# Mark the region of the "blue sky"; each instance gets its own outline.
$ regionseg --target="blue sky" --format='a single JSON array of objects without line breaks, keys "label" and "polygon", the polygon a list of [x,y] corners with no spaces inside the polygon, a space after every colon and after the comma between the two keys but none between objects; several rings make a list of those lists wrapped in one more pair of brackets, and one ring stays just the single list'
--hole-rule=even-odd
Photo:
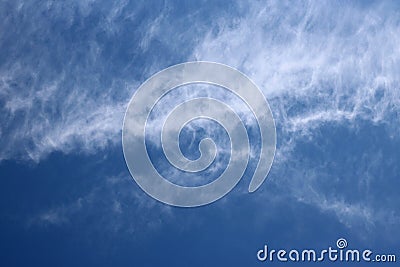
[{"label": "blue sky", "polygon": [[[293,265],[289,263],[259,263],[255,254],[266,244],[277,249],[325,248],[334,245],[338,238],[345,237],[352,248],[368,248],[377,253],[399,253],[400,199],[398,192],[400,181],[400,126],[400,49],[400,5],[394,1],[314,2],[257,1],[247,2],[207,1],[21,1],[0,1],[0,252],[0,266],[232,266]],[[240,183],[225,198],[204,207],[187,209],[167,206],[148,197],[131,178],[123,157],[121,139],[123,118],[128,102],[139,85],[152,75],[168,66],[192,60],[207,60],[226,64],[241,70],[258,85],[268,99],[277,126],[277,149],[274,164],[264,184],[252,195],[247,192],[253,161]],[[184,154],[193,159],[199,154],[196,145],[203,136],[213,136],[222,148],[226,147],[226,136],[215,124],[200,122],[183,130],[181,145]],[[163,101],[167,106],[198,94],[186,88]],[[161,151],[155,147],[149,150],[154,162],[163,161]],[[252,148],[257,153],[257,130],[253,129]],[[223,92],[208,87],[207,92],[223,98]],[[216,166],[223,168],[226,155],[221,155]],[[223,170],[218,169],[204,179],[210,179]],[[226,95],[225,101],[236,103]],[[177,181],[185,175],[170,178]]]}]

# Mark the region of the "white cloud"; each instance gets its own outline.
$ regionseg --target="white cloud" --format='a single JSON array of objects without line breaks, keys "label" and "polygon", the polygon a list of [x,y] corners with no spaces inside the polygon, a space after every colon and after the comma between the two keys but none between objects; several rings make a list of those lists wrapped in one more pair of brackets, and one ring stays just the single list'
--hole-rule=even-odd
[{"label": "white cloud", "polygon": [[[110,36],[118,36],[116,20],[124,18],[131,23],[136,17],[128,17],[138,10],[134,9],[128,14],[123,12],[127,4],[126,1],[114,1],[106,9],[89,1],[77,1],[68,5],[64,3],[48,2],[32,7],[32,3],[15,2],[6,8],[11,15],[5,18],[4,25],[10,28],[9,33],[0,35],[0,44],[3,60],[0,65],[0,119],[1,123],[0,140],[0,160],[9,159],[18,159],[39,161],[54,151],[69,153],[73,151],[80,153],[93,153],[110,145],[119,144],[123,118],[126,106],[132,93],[138,86],[137,77],[141,75],[134,72],[136,68],[125,67],[130,69],[130,76],[114,72],[125,71],[116,57],[107,58],[106,54],[111,48],[106,46],[114,41]],[[146,34],[147,27],[152,28],[152,21],[143,23],[143,27],[132,30],[132,36],[139,39]],[[106,15],[107,19],[92,24],[81,24],[80,19],[89,20],[93,13]],[[26,20],[10,21],[12,15],[18,18],[29,17],[32,21]],[[103,41],[98,39],[100,35],[104,35]],[[32,12],[33,8],[39,12]]]},{"label": "white cloud", "polygon": [[[400,62],[399,37],[397,33],[400,29],[398,16],[384,5],[365,7],[329,2],[284,3],[280,1],[271,1],[267,3],[256,2],[250,5],[248,14],[240,18],[219,18],[219,33],[210,31],[204,40],[195,50],[193,57],[200,60],[208,60],[222,62],[239,68],[251,77],[264,91],[271,103],[278,122],[285,130],[292,132],[311,127],[324,121],[337,121],[362,117],[377,122],[385,120],[386,116],[400,105],[399,85]],[[296,106],[296,102],[307,107]]]},{"label": "white cloud", "polygon": [[[110,145],[119,144],[123,116],[127,102],[138,85],[137,73],[131,73],[138,69],[147,76],[160,70],[155,58],[146,63],[132,58],[118,58],[136,53],[139,46],[143,54],[148,53],[154,39],[163,44],[170,42],[172,49],[165,51],[175,55],[180,50],[177,44],[191,46],[190,39],[200,40],[189,59],[208,60],[224,63],[238,68],[255,81],[269,99],[279,130],[278,139],[280,143],[275,162],[281,168],[289,160],[293,149],[300,140],[312,139],[313,131],[326,122],[340,123],[344,121],[354,124],[360,118],[372,123],[389,125],[393,138],[399,132],[400,82],[400,19],[389,2],[371,4],[367,7],[362,4],[333,2],[287,2],[281,1],[253,2],[248,6],[241,4],[243,11],[237,16],[219,16],[215,27],[202,39],[195,24],[202,24],[194,18],[190,27],[193,31],[180,32],[176,26],[182,26],[166,20],[171,18],[166,12],[138,25],[139,32],[129,32],[123,40],[136,46],[131,48],[119,47],[109,56],[110,48],[100,40],[113,40],[125,28],[118,23],[133,21],[136,16],[136,10],[126,11],[127,1],[113,1],[109,6],[96,12],[104,12],[104,21],[91,27],[75,21],[77,29],[86,28],[87,32],[71,30],[74,20],[74,11],[63,4],[48,2],[45,9],[40,6],[34,8],[53,14],[57,18],[49,23],[43,19],[41,13],[32,18],[36,23],[24,24],[11,33],[21,31],[19,36],[7,36],[2,32],[0,37],[2,53],[7,53],[8,59],[0,65],[0,160],[20,158],[38,161],[53,151],[93,153]],[[309,189],[295,186],[291,188],[300,201],[319,206],[323,210],[334,210],[345,224],[351,221],[351,216],[374,221],[370,214],[376,210],[371,207],[362,207],[363,203],[328,196],[318,188],[313,188],[317,197],[299,195]],[[67,212],[57,208],[43,213],[42,220],[52,222],[63,221]],[[77,1],[82,18],[87,18],[96,7],[92,1]],[[15,16],[32,8],[21,2],[17,6]],[[19,40],[11,48],[5,46],[5,40]],[[58,22],[59,29],[52,31],[49,24]],[[112,206],[115,211],[123,210],[116,201]],[[393,221],[399,216],[395,213],[389,212]],[[77,205],[72,205],[64,210],[74,210]],[[52,45],[46,46],[46,36],[51,37],[48,41]],[[4,21],[5,25],[11,26],[10,21]],[[124,71],[124,75],[119,75],[118,71]]]},{"label": "white cloud", "polygon": [[[192,57],[198,60],[208,60],[224,63],[238,68],[248,75],[266,94],[274,114],[278,129],[278,148],[275,160],[275,168],[280,169],[282,174],[287,165],[299,162],[294,158],[293,151],[299,141],[312,141],[315,131],[326,123],[335,123],[352,127],[361,119],[374,124],[389,126],[388,135],[399,132],[400,92],[400,35],[400,20],[390,3],[373,3],[368,5],[327,1],[323,2],[310,1],[305,2],[269,1],[267,2],[253,2],[247,7],[248,11],[241,17],[222,17],[218,19],[217,27],[210,31],[194,51]],[[324,211],[334,211],[341,222],[349,226],[365,220],[366,224],[371,225],[377,222],[383,223],[389,218],[368,203],[366,196],[352,202],[346,194],[335,190],[338,196],[334,197],[327,190],[317,186],[313,181],[325,175],[323,167],[306,171],[310,166],[297,164],[291,178],[280,177],[273,181],[287,187],[287,192],[296,196],[298,200],[318,207]],[[393,215],[393,207],[381,208]],[[353,177],[362,181],[365,177]],[[368,170],[363,170],[362,174],[367,174]]]}]

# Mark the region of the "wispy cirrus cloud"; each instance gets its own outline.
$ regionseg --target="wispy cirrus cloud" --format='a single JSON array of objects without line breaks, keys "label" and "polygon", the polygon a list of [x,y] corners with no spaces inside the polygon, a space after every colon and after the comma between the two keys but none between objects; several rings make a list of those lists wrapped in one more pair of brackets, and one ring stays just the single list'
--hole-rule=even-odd
[{"label": "wispy cirrus cloud", "polygon": [[[345,128],[363,132],[350,137],[356,138],[370,134],[370,129],[359,126],[362,121],[367,121],[370,126],[380,125],[386,146],[398,146],[400,94],[399,85],[400,61],[399,38],[400,24],[397,3],[292,2],[276,1],[246,3],[241,1],[233,5],[236,12],[224,12],[219,6],[187,12],[184,6],[176,6],[166,3],[154,5],[124,1],[103,1],[101,6],[92,1],[26,3],[20,0],[1,4],[0,13],[5,28],[12,30],[0,32],[0,130],[0,159],[28,159],[39,161],[54,151],[81,153],[92,153],[111,145],[119,144],[123,116],[127,102],[138,85],[153,73],[172,64],[195,59],[222,62],[238,68],[255,81],[267,96],[278,126],[278,145],[273,182],[287,187],[286,193],[294,196],[299,201],[320,207],[324,211],[334,211],[345,225],[358,225],[354,221],[366,220],[371,224],[389,219],[397,221],[399,210],[392,205],[399,199],[395,194],[386,194],[386,199],[379,198],[380,192],[370,189],[370,184],[384,179],[385,173],[379,173],[379,165],[391,170],[395,167],[396,156],[390,149],[382,150],[393,162],[377,155],[379,136],[367,141],[372,150],[351,150],[352,142],[341,152],[350,159],[337,164],[338,168],[332,176],[325,167],[331,163],[340,162],[341,155],[335,154],[330,143],[320,141],[327,135],[321,132],[325,126],[334,125],[326,131]],[[78,205],[72,204],[70,208],[60,208],[43,215],[42,220],[56,221],[69,216]],[[337,186],[344,182],[354,187],[359,183],[358,191],[346,191]],[[379,160],[373,170],[366,165],[373,160]],[[355,171],[339,175],[344,169],[340,164]],[[323,178],[330,182],[331,188],[324,187]],[[386,178],[394,182],[395,173]],[[378,211],[379,217],[370,216]],[[343,138],[350,138],[347,131]],[[369,189],[367,196],[362,192]],[[315,160],[322,157],[324,162]]]},{"label": "wispy cirrus cloud", "polygon": [[[53,225],[60,226],[74,224],[81,224],[91,217],[99,218],[94,227],[99,231],[127,233],[134,235],[139,235],[146,230],[155,229],[161,225],[163,220],[172,220],[171,207],[166,205],[157,205],[157,201],[144,197],[144,192],[131,189],[132,180],[124,174],[114,176],[107,177],[100,183],[89,191],[84,193],[79,197],[63,204],[63,205],[45,207],[45,209],[32,216],[27,221],[27,226],[45,227]],[[99,217],[99,212],[104,215]]]},{"label": "wispy cirrus cloud", "polygon": [[[0,68],[1,134],[1,144],[0,159],[28,159],[37,161],[54,151],[68,153],[77,149],[82,152],[93,152],[117,141],[123,113],[127,99],[136,85],[134,77],[122,80],[119,72],[124,68],[113,54],[106,54],[111,42],[102,42],[101,38],[113,35],[116,28],[113,21],[124,3],[120,1],[114,2],[109,9],[98,9],[89,1],[72,2],[68,5],[50,1],[41,3],[14,1],[1,4],[1,22],[8,31],[3,31],[0,38],[1,55]],[[95,13],[98,12],[109,19],[99,21]],[[114,71],[118,74],[111,76],[103,75]],[[90,20],[93,27],[86,27]],[[112,64],[106,64],[109,60],[113,60]]]},{"label": "wispy cirrus cloud", "polygon": [[[395,225],[393,218],[399,218],[399,210],[381,199],[380,193],[372,189],[366,194],[368,181],[385,180],[389,183],[397,183],[392,172],[395,165],[386,166],[387,158],[397,158],[387,146],[398,146],[399,142],[395,133],[399,131],[400,93],[400,59],[399,40],[400,23],[397,4],[388,2],[357,3],[333,2],[316,2],[260,1],[247,5],[242,2],[245,13],[241,16],[219,18],[216,26],[193,52],[193,58],[200,60],[210,60],[225,63],[238,68],[251,77],[265,93],[272,108],[278,128],[278,145],[271,182],[276,183],[287,193],[302,202],[319,207],[323,212],[334,212],[342,223],[354,227],[364,221],[363,229],[390,221]],[[340,143],[348,138],[363,140],[356,142],[349,142],[348,146],[336,146],[343,150],[336,153],[333,143]],[[398,197],[392,193],[384,196],[394,202],[398,201]],[[385,151],[384,157],[377,157],[371,146],[377,151]],[[379,160],[374,168],[368,167],[368,163]],[[387,168],[379,174],[378,168]],[[348,158],[347,162],[341,161],[342,157]],[[344,135],[338,138],[335,134]]]},{"label": "wispy cirrus cloud", "polygon": [[303,132],[313,125],[317,125],[324,121],[353,120],[360,117],[377,122],[395,119],[392,115],[399,110],[399,92],[398,88],[400,64],[399,38],[397,34],[400,24],[397,14],[390,3],[373,3],[369,5],[325,2],[317,3],[310,1],[299,3],[291,3],[283,1],[270,1],[251,3],[248,13],[242,17],[221,17],[215,30],[211,31],[195,50],[193,56],[200,60],[212,60],[226,63],[239,68],[251,77],[263,89],[274,108],[274,113],[284,130],[290,132]]},{"label": "wispy cirrus cloud", "polygon": [[[210,20],[198,20],[198,27],[194,31],[187,22],[193,18],[198,18],[201,14],[189,14],[181,13],[178,7],[167,2],[129,1],[120,1],[73,1],[65,3],[51,1],[29,2],[20,1],[4,2],[0,3],[0,18],[3,26],[0,32],[0,119],[1,123],[0,160],[9,159],[18,159],[40,161],[53,151],[84,153],[91,153],[119,143],[123,118],[126,106],[131,96],[141,82],[155,72],[166,66],[183,61],[194,41],[193,35],[201,35]],[[216,8],[213,12],[219,12]]]}]

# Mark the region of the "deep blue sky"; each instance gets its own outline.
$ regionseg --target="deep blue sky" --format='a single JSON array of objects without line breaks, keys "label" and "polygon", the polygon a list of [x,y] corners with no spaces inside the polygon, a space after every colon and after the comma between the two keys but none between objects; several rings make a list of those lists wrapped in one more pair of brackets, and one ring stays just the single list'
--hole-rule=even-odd
[{"label": "deep blue sky", "polygon": [[[400,197],[398,190],[400,183],[400,87],[400,6],[395,2],[301,2],[263,1],[243,2],[213,1],[18,1],[0,1],[0,266],[285,266],[291,263],[257,263],[256,252],[266,244],[275,249],[324,249],[335,244],[338,238],[345,237],[351,248],[370,249],[377,253],[396,254],[400,261]],[[150,198],[133,181],[124,161],[121,143],[122,120],[129,99],[142,82],[165,67],[190,60],[207,60],[227,64],[240,70],[256,82],[270,103],[277,127],[277,153],[270,174],[260,189],[250,195],[247,190],[252,170],[247,172],[236,188],[224,198],[204,207],[187,209],[167,206]],[[181,148],[188,157],[196,157],[199,152],[192,146],[205,136],[217,136],[221,147],[226,146],[226,137],[213,123],[202,129],[199,124],[182,132]],[[150,152],[155,161],[164,159],[154,147]],[[255,129],[252,144],[257,152],[257,133]],[[190,93],[181,93],[174,100],[184,100]],[[324,266],[342,266],[326,262]]]}]

